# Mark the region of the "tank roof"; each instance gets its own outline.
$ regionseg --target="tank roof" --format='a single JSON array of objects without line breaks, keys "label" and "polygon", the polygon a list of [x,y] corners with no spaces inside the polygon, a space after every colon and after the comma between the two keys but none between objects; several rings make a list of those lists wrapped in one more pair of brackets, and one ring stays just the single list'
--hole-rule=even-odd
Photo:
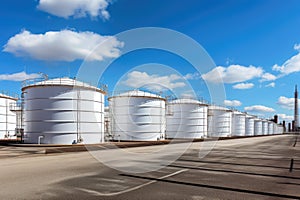
[{"label": "tank roof", "polygon": [[193,99],[189,99],[183,98],[184,99],[179,99],[173,100],[167,103],[172,104],[196,104],[207,105],[207,104],[198,100]]},{"label": "tank roof", "polygon": [[0,93],[0,98],[4,98],[13,100],[17,100],[18,98],[19,97],[14,97],[6,94]]},{"label": "tank roof", "polygon": [[259,118],[256,118],[253,120],[257,121],[261,121],[261,123],[263,119]]},{"label": "tank roof", "polygon": [[121,93],[112,95],[114,96],[109,97],[110,100],[110,98],[123,97],[149,97],[161,99],[165,100],[166,99],[162,97],[162,96],[148,92],[139,90],[134,90],[125,92]]},{"label": "tank roof", "polygon": [[246,113],[236,110],[231,111],[234,113],[232,114],[241,115],[246,115]]},{"label": "tank roof", "polygon": [[27,88],[31,87],[46,86],[63,86],[80,87],[95,90],[105,93],[105,90],[91,85],[87,83],[82,82],[75,79],[73,79],[66,77],[62,77],[64,78],[57,78],[45,80],[46,79],[35,79],[25,80],[22,84],[22,90],[24,90]]},{"label": "tank roof", "polygon": [[244,114],[246,114],[246,118],[257,118],[257,116],[246,113]]},{"label": "tank roof", "polygon": [[212,110],[218,110],[231,111],[231,110],[225,107],[214,105],[209,105],[209,107],[208,108]]}]

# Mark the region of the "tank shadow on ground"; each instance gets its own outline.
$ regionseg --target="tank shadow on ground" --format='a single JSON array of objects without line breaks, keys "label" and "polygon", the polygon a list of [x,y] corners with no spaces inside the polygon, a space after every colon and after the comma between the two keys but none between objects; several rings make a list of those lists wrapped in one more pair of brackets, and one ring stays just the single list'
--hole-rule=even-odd
[{"label": "tank shadow on ground", "polygon": [[260,176],[269,177],[284,178],[291,179],[300,180],[300,178],[296,177],[286,176],[281,175],[267,174],[258,173],[248,172],[236,171],[232,170],[218,169],[207,168],[197,167],[187,166],[173,165],[169,165],[170,167],[174,167],[186,169],[201,170],[209,171],[220,172],[230,173],[239,174],[247,175]]},{"label": "tank shadow on ground", "polygon": [[136,175],[124,174],[120,174],[121,176],[125,176],[139,179],[143,179],[155,181],[160,182],[171,183],[175,184],[186,185],[190,186],[207,188],[219,190],[223,190],[236,192],[243,193],[253,194],[266,196],[273,197],[277,197],[291,199],[300,199],[300,196],[297,196],[282,194],[267,192],[266,192],[251,190],[236,188],[229,187],[217,186],[212,185],[195,183],[187,182],[172,180],[160,179],[149,177],[142,176]]}]

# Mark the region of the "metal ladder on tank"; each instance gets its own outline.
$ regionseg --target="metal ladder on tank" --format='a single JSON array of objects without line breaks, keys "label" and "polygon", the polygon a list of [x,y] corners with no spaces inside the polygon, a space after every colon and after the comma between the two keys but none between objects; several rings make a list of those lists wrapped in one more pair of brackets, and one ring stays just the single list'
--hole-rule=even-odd
[{"label": "metal ladder on tank", "polygon": [[5,129],[6,129],[5,133],[5,137],[9,138],[7,137],[9,137],[8,124],[8,112],[9,108],[8,101],[6,98],[6,104],[5,102],[6,106],[6,115],[5,113],[6,121],[5,123],[6,127]]},{"label": "metal ladder on tank", "polygon": [[81,101],[79,100],[81,99],[80,88],[77,88],[77,95],[76,104],[77,102],[76,109],[76,116],[77,114],[76,121],[77,137],[77,143],[81,143],[82,141],[82,139],[80,131],[80,105]]}]

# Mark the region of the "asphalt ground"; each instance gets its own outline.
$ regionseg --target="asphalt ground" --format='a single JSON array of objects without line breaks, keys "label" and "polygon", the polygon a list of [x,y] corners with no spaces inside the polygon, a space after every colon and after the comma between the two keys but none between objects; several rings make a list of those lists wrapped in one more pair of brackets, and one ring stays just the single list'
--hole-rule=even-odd
[{"label": "asphalt ground", "polygon": [[[0,146],[0,199],[191,199],[195,200],[204,199],[300,199],[300,144],[295,135],[280,135],[254,138],[248,138],[218,141],[212,150],[203,158],[199,157],[200,142],[193,143],[183,155],[172,163],[155,171],[142,173],[131,173],[110,168],[96,159],[88,152],[74,152],[50,154],[44,154],[44,147],[22,147]],[[155,152],[164,145],[137,147],[122,150],[132,153]],[[134,168],[139,162],[123,162],[119,165],[125,165],[129,168]],[[163,162],[159,160],[145,160],[144,164],[148,162]],[[99,153],[106,154],[107,150],[100,150]],[[291,159],[293,159],[293,168],[291,169]],[[115,157],[115,163],[121,158]],[[175,146],[179,144],[168,144]]]}]

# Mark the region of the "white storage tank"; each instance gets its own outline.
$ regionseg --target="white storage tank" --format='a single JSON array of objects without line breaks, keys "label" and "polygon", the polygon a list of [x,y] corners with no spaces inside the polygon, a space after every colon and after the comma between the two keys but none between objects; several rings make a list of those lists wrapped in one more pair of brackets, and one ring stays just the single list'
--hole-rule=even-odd
[{"label": "white storage tank", "polygon": [[235,136],[245,136],[245,126],[246,114],[238,111],[232,111],[232,134],[230,135]]},{"label": "white storage tank", "polygon": [[166,127],[166,137],[169,138],[195,139],[202,138],[206,137],[208,128],[207,123],[207,119],[208,105],[196,100],[188,99],[179,99],[168,102],[167,104]]},{"label": "white storage tank", "polygon": [[26,143],[60,144],[84,143],[85,144],[99,143],[104,141],[104,98],[105,92],[104,90],[76,80],[68,78],[55,78],[57,79],[45,80],[30,80],[24,81],[22,90],[24,98],[24,129],[25,134],[24,139]]},{"label": "white storage tank", "polygon": [[284,127],[280,124],[278,124],[274,123],[274,134],[283,134],[284,130]]},{"label": "white storage tank", "polygon": [[284,129],[283,125],[278,125],[278,128],[277,131],[278,129],[277,133],[279,134],[283,134],[284,133]]},{"label": "white storage tank", "polygon": [[273,135],[274,133],[274,122],[270,121],[268,121],[268,135]]},{"label": "white storage tank", "polygon": [[10,110],[10,106],[11,104],[15,104],[17,100],[17,97],[13,97],[10,95],[8,95],[3,92],[4,93],[0,93],[0,139],[8,139],[14,137],[15,135],[16,124],[17,120],[16,113]]},{"label": "white storage tank", "polygon": [[254,136],[254,126],[255,116],[249,115],[247,113],[245,120],[245,136]]},{"label": "white storage tank", "polygon": [[274,134],[278,134],[278,124],[276,123],[274,123],[273,130]]},{"label": "white storage tank", "polygon": [[166,123],[166,101],[162,96],[143,91],[135,90],[108,97],[111,120],[111,131],[115,140],[132,141],[152,141],[161,140],[165,139]]},{"label": "white storage tank", "polygon": [[257,117],[254,121],[254,134],[255,136],[262,135],[263,134],[262,129],[262,120],[258,118]]},{"label": "white storage tank", "polygon": [[262,135],[268,135],[268,121],[267,120],[263,120],[262,123]]},{"label": "white storage tank", "polygon": [[208,137],[229,137],[231,136],[232,116],[232,111],[227,108],[213,105],[210,105],[208,108]]}]

